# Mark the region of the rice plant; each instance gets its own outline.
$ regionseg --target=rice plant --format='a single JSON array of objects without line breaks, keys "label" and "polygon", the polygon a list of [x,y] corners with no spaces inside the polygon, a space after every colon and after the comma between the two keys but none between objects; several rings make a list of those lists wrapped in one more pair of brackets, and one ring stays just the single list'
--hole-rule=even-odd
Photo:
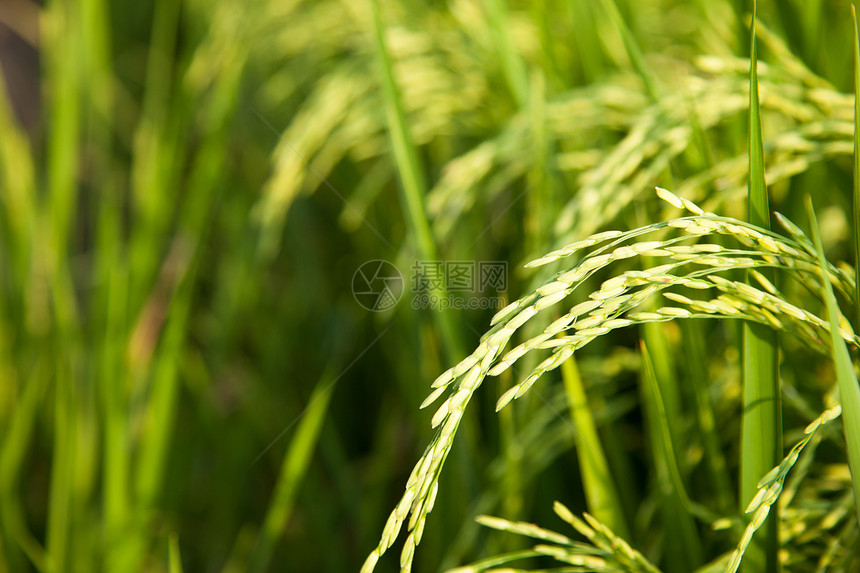
[{"label": "rice plant", "polygon": [[[590,571],[858,571],[856,352],[860,296],[856,272],[860,241],[858,44],[847,1],[703,1],[308,0],[111,2],[8,0],[0,11],[0,571]],[[416,281],[421,265],[505,263],[502,288]],[[393,282],[384,305],[368,309],[354,289],[358,270],[374,260],[397,273],[368,279]],[[478,303],[466,308],[421,309],[421,298]]]},{"label": "rice plant", "polygon": [[[690,215],[628,231],[605,231],[571,244],[526,264],[537,268],[581,253],[578,263],[553,275],[532,292],[508,305],[493,317],[490,328],[474,353],[438,377],[422,409],[447,396],[431,418],[431,426],[440,428],[411,473],[403,496],[386,523],[380,543],[367,560],[362,571],[371,572],[380,556],[392,545],[404,524],[409,532],[400,555],[401,569],[408,571],[438,493],[439,478],[466,407],[485,377],[500,375],[530,351],[552,351],[525,378],[506,391],[495,405],[497,411],[525,395],[542,376],[557,368],[581,348],[612,331],[643,323],[710,317],[734,318],[792,333],[808,346],[828,353],[827,333],[836,341],[846,340],[856,347],[860,341],[848,327],[821,318],[787,300],[761,271],[783,271],[814,293],[830,283],[848,297],[854,290],[854,277],[818,259],[812,243],[793,222],[777,214],[787,236],[783,236],[738,220],[705,213],[698,205],[658,187],[657,194],[672,206],[687,210]],[[757,481],[758,493],[749,503],[745,512],[754,514],[735,553],[725,568],[735,572],[754,532],[761,526],[779,495],[784,478],[814,431],[839,413],[838,406],[823,413],[784,461]],[[504,348],[519,329],[573,293],[593,275],[619,261],[643,257],[660,259],[663,264],[641,270],[630,270],[607,279],[583,301],[546,326],[542,333],[503,353]],[[758,288],[720,275],[746,268],[759,283]],[[640,312],[640,307],[657,293],[674,303],[651,312]],[[678,235],[651,241],[638,240],[642,235],[677,230]],[[722,293],[713,298],[686,296],[695,291]],[[723,246],[713,240],[720,236],[731,239],[737,246]]]}]

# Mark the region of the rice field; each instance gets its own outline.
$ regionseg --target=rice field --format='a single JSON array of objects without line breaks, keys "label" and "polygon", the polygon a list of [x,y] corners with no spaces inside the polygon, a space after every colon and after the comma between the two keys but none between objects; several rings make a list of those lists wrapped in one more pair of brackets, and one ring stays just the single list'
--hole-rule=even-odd
[{"label": "rice field", "polygon": [[501,0],[259,0],[117,2],[8,0],[0,12],[0,572],[450,571],[659,572],[847,572],[860,570],[860,392],[855,365],[860,347],[860,103],[860,49],[853,3],[843,0],[631,0],[506,2]]}]

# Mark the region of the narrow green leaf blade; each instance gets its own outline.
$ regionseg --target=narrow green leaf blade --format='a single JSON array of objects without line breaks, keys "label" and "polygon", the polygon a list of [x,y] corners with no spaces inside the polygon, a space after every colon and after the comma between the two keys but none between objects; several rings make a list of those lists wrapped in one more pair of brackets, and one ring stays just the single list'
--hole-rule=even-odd
[{"label": "narrow green leaf blade", "polygon": [[284,458],[277,484],[247,570],[251,572],[262,572],[267,570],[278,538],[281,534],[291,513],[300,484],[306,474],[321,431],[336,380],[330,371],[320,379],[312,395]]},{"label": "narrow green leaf blade", "polygon": [[690,503],[683,482],[674,445],[674,439],[669,421],[669,416],[663,397],[657,375],[646,344],[641,342],[643,391],[648,424],[647,424],[662,498],[663,522],[666,539],[664,564],[667,572],[693,571],[702,563],[702,550],[695,522],[690,509]]},{"label": "narrow green leaf blade", "polygon": [[563,363],[561,368],[565,391],[572,421],[576,432],[575,439],[577,456],[579,461],[582,481],[589,512],[616,532],[622,537],[629,538],[628,530],[620,503],[620,498],[616,490],[603,449],[597,429],[574,357],[572,357]]},{"label": "narrow green leaf blade", "polygon": [[[782,427],[778,364],[777,333],[765,325],[745,323],[743,330],[743,406],[741,450],[740,504],[744,509],[756,492],[758,480],[782,459]],[[766,185],[757,71],[756,26],[756,13],[754,4],[751,35],[749,126],[749,164],[748,219],[751,224],[770,229],[769,205]],[[747,552],[745,561],[747,571],[779,572],[778,553],[778,514],[775,506],[762,528],[761,536],[755,539]],[[773,272],[764,275],[773,282]]]},{"label": "narrow green leaf blade", "polygon": [[[401,94],[395,79],[393,63],[386,43],[384,27],[378,0],[372,2],[375,44],[377,57],[382,78],[382,84],[390,142],[401,185],[401,194],[406,222],[415,241],[419,256],[426,261],[438,260],[437,250],[424,205],[427,187],[422,164],[408,125],[408,119],[402,104]],[[440,332],[442,344],[447,352],[449,361],[459,360],[463,356],[459,332],[448,314],[444,312],[434,312],[433,316]],[[443,285],[433,289],[432,294],[442,300],[447,298],[447,293]]]},{"label": "narrow green leaf blade", "polygon": [[[860,36],[858,30],[855,6],[851,5],[854,30],[854,85],[855,91],[854,114],[854,131],[853,144],[854,154],[853,207],[852,211],[853,219],[853,244],[855,259],[855,269],[860,268]],[[857,313],[854,324],[855,331],[860,328],[860,281],[855,281],[854,305]]]},{"label": "narrow green leaf blade", "polygon": [[500,57],[506,81],[517,105],[521,107],[525,105],[528,93],[528,80],[525,65],[521,57],[515,50],[515,44],[510,34],[511,28],[508,15],[507,2],[502,0],[485,0],[484,4],[492,37],[496,50]]},{"label": "narrow green leaf blade", "polygon": [[644,55],[630,29],[625,22],[614,0],[604,0],[603,4],[609,14],[610,18],[617,28],[621,36],[627,54],[634,69],[644,84],[646,93],[654,101],[659,101],[660,97],[660,90],[655,76],[646,63]]},{"label": "narrow green leaf blade", "polygon": [[749,175],[748,202],[748,219],[751,224],[770,229],[770,222],[769,205],[765,177],[761,111],[759,97],[759,85],[757,73],[757,51],[755,37],[756,31],[755,15],[754,15],[751,28],[750,94],[749,107]]},{"label": "narrow green leaf blade", "polygon": [[860,520],[860,388],[846,344],[840,333],[840,312],[830,281],[825,257],[811,198],[806,196],[806,205],[814,241],[816,246],[823,283],[824,296],[829,320],[832,346],[831,351],[836,371],[842,406],[843,429],[846,440],[848,461],[852,480],[856,513]]},{"label": "narrow green leaf blade", "polygon": [[174,533],[170,535],[168,542],[169,568],[169,573],[183,573],[179,543],[177,534]]}]

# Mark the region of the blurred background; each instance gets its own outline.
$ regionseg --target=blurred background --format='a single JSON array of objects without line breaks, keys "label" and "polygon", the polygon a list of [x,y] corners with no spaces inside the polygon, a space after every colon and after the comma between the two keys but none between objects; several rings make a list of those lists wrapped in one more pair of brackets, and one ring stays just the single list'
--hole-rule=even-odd
[{"label": "blurred background", "polygon": [[[434,378],[473,350],[496,310],[549,276],[522,268],[524,262],[595,231],[636,226],[664,218],[652,186],[672,188],[719,213],[744,217],[749,2],[743,0],[519,1],[163,0],[148,2],[2,0],[0,4],[0,351],[0,571],[170,571],[297,571],[356,571],[375,544],[413,466],[431,437],[430,412],[418,410]],[[486,536],[472,520],[477,513],[550,521],[553,499],[581,512],[585,507],[564,395],[552,375],[543,380],[530,400],[495,415],[495,400],[531,363],[527,360],[511,374],[487,381],[468,411],[416,560],[416,571],[432,571],[519,546],[518,539]],[[850,9],[846,1],[761,1],[765,137],[815,123],[808,146],[766,139],[776,207],[790,215],[801,212],[799,187],[819,184],[850,189],[851,98]],[[630,328],[584,349],[578,364],[640,548],[659,561],[658,506],[646,460],[638,398],[638,333]],[[708,364],[721,450],[735,475],[738,399],[734,325],[703,325],[714,362]],[[837,254],[847,234],[848,191],[821,194],[827,242]],[[431,280],[435,261],[505,263],[503,281],[461,283],[449,268]],[[712,486],[695,472],[702,446],[691,433],[684,464],[703,491]],[[798,399],[788,418],[801,423],[820,412],[820,398]],[[735,507],[731,477],[714,494],[717,508]],[[432,295],[471,308],[419,308]],[[662,330],[672,350],[684,334],[670,324]],[[732,547],[713,533],[709,555]],[[394,554],[381,561],[379,571],[396,570]],[[798,380],[821,396],[816,381]]]}]

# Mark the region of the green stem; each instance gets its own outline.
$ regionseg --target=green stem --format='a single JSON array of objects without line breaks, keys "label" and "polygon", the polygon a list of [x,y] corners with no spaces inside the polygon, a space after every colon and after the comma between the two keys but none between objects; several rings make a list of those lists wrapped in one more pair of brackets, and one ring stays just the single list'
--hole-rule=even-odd
[{"label": "green stem", "polygon": [[[778,372],[777,333],[769,327],[759,324],[745,323],[743,329],[743,402],[741,450],[740,504],[743,510],[757,492],[758,481],[782,460],[782,428],[780,390]],[[754,12],[751,33],[750,91],[749,124],[749,172],[748,217],[750,223],[766,229],[770,228],[768,197],[765,179],[760,106],[759,102]],[[778,530],[779,518],[778,507],[774,505],[759,537],[754,538],[745,558],[745,571],[766,571],[770,573],[779,571],[778,553],[779,545]],[[769,269],[763,269],[765,276],[773,283],[773,272]]]}]

